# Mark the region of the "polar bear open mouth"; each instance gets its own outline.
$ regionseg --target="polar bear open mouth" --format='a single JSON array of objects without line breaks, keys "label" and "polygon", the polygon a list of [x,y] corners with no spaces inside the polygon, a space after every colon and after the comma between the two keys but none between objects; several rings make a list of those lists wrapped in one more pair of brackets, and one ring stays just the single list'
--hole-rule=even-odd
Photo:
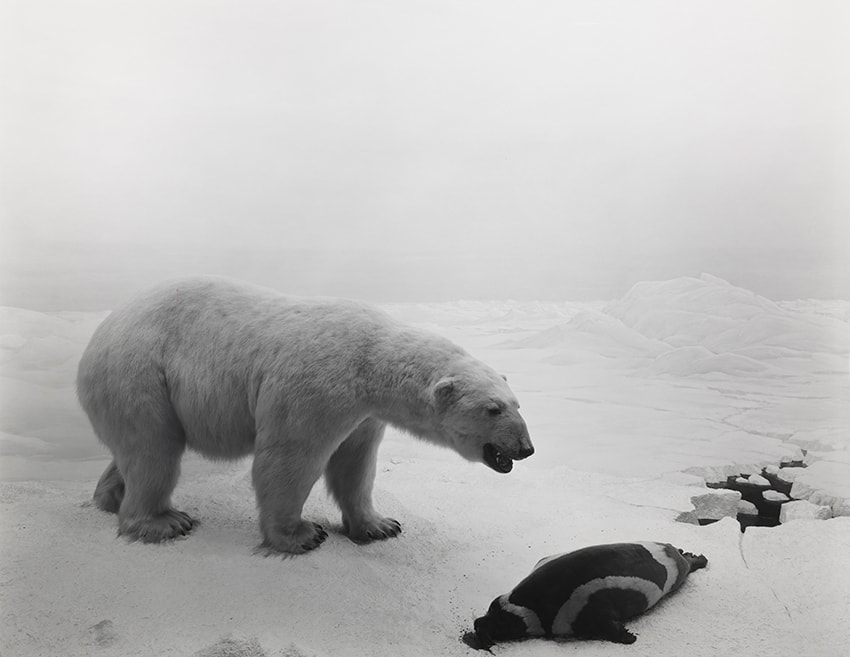
[{"label": "polar bear open mouth", "polygon": [[495,471],[502,473],[507,473],[511,471],[513,466],[513,462],[512,458],[502,453],[496,446],[491,443],[486,443],[483,449],[483,454],[484,462]]}]

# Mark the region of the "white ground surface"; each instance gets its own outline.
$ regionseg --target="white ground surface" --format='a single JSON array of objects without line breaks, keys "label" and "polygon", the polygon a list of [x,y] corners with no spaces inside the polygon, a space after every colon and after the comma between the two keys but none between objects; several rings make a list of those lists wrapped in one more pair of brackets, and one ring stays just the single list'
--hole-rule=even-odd
[{"label": "white ground surface", "polygon": [[591,544],[623,540],[662,540],[708,556],[709,567],[694,574],[679,593],[629,625],[640,637],[632,647],[595,642],[527,642],[497,645],[492,652],[507,655],[709,656],[735,654],[842,656],[850,642],[850,517],[794,522],[772,529],[750,528],[743,536],[731,518],[705,528],[673,521],[693,496],[707,491],[696,473],[777,462],[805,448],[813,465],[805,475],[806,491],[839,507],[850,494],[850,387],[848,371],[850,303],[808,301],[776,303],[709,276],[637,285],[618,301],[607,303],[474,303],[393,305],[391,313],[445,334],[505,373],[520,399],[538,453],[505,476],[393,431],[382,447],[375,496],[380,510],[402,521],[405,532],[399,539],[358,547],[339,534],[339,513],[318,485],[304,511],[332,532],[318,551],[294,559],[264,558],[251,553],[259,539],[248,461],[218,465],[188,456],[174,502],[204,522],[190,538],[161,546],[132,545],[115,537],[115,519],[86,504],[107,460],[77,406],[72,383],[79,354],[104,313],[39,313],[10,307],[0,310],[1,569],[0,578],[0,652],[4,657],[36,655],[373,656],[478,654],[458,640],[494,597],[510,589],[543,556]]}]

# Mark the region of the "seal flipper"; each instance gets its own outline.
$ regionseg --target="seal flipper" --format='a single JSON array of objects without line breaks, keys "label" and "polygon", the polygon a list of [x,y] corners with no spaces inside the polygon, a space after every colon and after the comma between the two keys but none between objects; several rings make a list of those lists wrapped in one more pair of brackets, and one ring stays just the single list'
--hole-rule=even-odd
[{"label": "seal flipper", "polygon": [[597,639],[624,644],[632,644],[637,640],[637,636],[628,630],[622,622],[614,619],[595,619],[591,621],[578,622],[573,624],[573,631],[577,637],[587,639]]}]

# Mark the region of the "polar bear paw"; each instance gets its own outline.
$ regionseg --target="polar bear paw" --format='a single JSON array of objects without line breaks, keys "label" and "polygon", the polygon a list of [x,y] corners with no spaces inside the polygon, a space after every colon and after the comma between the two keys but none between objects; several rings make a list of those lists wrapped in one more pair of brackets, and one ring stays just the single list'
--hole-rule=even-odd
[{"label": "polar bear paw", "polygon": [[153,517],[121,519],[119,523],[119,535],[124,536],[131,541],[140,541],[144,543],[156,543],[188,535],[200,522],[186,513],[175,509],[169,509],[161,514]]},{"label": "polar bear paw", "polygon": [[391,518],[374,515],[374,516],[364,519],[356,523],[350,523],[346,520],[343,520],[343,529],[348,538],[354,542],[359,544],[368,543],[377,540],[382,540],[396,536],[402,532],[401,524],[396,520]]},{"label": "polar bear paw", "polygon": [[280,553],[296,555],[305,553],[319,547],[324,541],[328,535],[324,528],[317,523],[301,520],[294,530],[289,532],[279,529],[267,532],[262,542],[255,551],[268,555]]}]

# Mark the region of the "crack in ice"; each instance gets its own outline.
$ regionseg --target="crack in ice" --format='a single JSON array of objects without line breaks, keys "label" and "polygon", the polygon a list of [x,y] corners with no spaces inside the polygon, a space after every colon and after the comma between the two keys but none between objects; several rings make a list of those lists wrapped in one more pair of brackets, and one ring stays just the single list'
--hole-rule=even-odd
[{"label": "crack in ice", "polygon": [[[764,584],[769,590],[778,603],[782,606],[789,620],[794,620],[788,606],[778,595],[775,590],[770,584],[763,582]],[[738,543],[740,556],[744,565],[747,570],[751,570],[744,553],[744,538],[746,534],[742,532],[739,536]]]}]

